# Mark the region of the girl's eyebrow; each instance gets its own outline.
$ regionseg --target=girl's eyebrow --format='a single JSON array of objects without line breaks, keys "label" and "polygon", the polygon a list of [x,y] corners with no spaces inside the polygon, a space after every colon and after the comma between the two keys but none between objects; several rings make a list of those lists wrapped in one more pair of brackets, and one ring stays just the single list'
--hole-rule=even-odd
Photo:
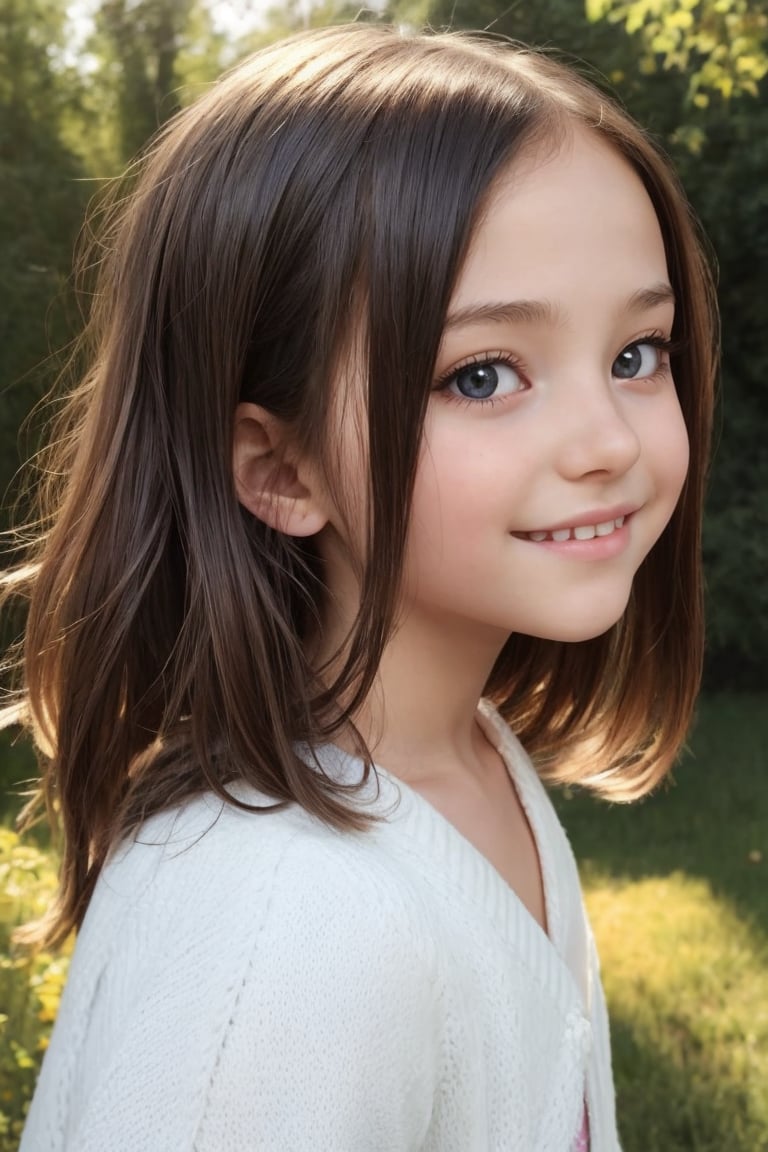
[{"label": "girl's eyebrow", "polygon": [[628,299],[625,311],[631,313],[647,311],[665,304],[675,304],[675,296],[672,288],[667,282],[660,282],[652,287],[638,290]]},{"label": "girl's eyebrow", "polygon": [[[448,315],[444,331],[482,323],[555,323],[559,318],[559,310],[547,300],[524,300],[471,304],[458,309]],[[622,309],[626,313],[639,313],[670,303],[674,304],[675,298],[672,287],[663,281],[650,287],[639,289],[629,297]]]},{"label": "girl's eyebrow", "polygon": [[519,300],[506,302],[492,302],[464,306],[449,314],[446,321],[445,330],[486,322],[501,323],[516,323],[525,322],[532,323],[553,321],[556,316],[556,310],[549,301]]}]

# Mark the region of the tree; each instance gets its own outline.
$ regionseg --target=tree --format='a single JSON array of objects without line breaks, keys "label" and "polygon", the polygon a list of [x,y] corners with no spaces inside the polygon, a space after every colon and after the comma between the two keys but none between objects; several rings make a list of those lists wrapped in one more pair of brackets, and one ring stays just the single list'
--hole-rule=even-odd
[{"label": "tree", "polygon": [[107,81],[115,102],[115,137],[118,142],[120,159],[125,162],[138,152],[160,125],[178,109],[176,62],[192,8],[192,0],[140,0],[139,4],[125,0],[104,0],[97,16],[97,35],[94,42],[102,61],[101,86]]},{"label": "tree", "polygon": [[56,365],[48,359],[49,350],[65,343],[70,333],[65,282],[71,262],[72,244],[82,216],[85,199],[81,164],[59,138],[61,119],[77,98],[77,79],[61,62],[64,39],[65,4],[37,0],[0,0],[0,249],[0,493],[5,491],[19,464],[18,430],[23,418],[47,388]]},{"label": "tree", "polygon": [[764,4],[753,0],[586,0],[586,11],[591,22],[606,20],[610,23],[623,24],[627,33],[640,35],[643,45],[641,67],[646,74],[653,75],[661,68],[665,70],[676,69],[688,77],[688,98],[695,105],[707,108],[712,93],[718,93],[726,99],[747,94],[756,98],[760,81],[768,74],[768,57],[765,52],[768,17]]}]

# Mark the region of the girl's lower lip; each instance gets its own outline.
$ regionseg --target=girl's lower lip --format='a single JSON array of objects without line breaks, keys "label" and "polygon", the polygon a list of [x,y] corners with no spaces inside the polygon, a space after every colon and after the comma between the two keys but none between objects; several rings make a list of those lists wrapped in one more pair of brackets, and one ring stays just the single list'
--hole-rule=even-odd
[{"label": "girl's lower lip", "polygon": [[627,516],[622,526],[606,536],[596,536],[587,540],[569,539],[565,541],[555,541],[550,539],[538,542],[525,537],[515,537],[536,548],[554,552],[561,556],[574,559],[593,560],[611,559],[621,554],[629,544],[629,523],[633,517]]}]

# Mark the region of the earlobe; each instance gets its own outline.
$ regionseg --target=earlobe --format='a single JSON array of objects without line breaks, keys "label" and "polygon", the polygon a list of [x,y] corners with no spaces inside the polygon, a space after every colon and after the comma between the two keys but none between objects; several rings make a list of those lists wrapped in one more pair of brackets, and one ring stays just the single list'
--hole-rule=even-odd
[{"label": "earlobe", "polygon": [[328,518],[314,490],[315,485],[309,469],[291,453],[287,430],[282,422],[259,406],[242,402],[236,409],[233,445],[233,473],[237,500],[262,522],[287,535],[299,537],[314,535],[324,527]]}]

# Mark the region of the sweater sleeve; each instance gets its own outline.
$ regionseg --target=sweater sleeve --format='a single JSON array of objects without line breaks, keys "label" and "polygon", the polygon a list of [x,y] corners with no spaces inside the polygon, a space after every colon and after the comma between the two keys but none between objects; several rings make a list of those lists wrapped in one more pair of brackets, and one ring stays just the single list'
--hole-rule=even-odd
[{"label": "sweater sleeve", "polygon": [[289,809],[263,819],[202,799],[151,823],[104,869],[80,932],[65,993],[22,1139],[22,1152],[377,1152],[410,1152],[423,1146],[437,1090],[444,999],[436,993],[436,948],[417,893],[386,850],[373,843],[378,831],[338,834]]},{"label": "sweater sleeve", "polygon": [[341,837],[337,844],[295,843],[276,876],[265,921],[258,935],[215,1066],[194,1146],[195,1152],[224,1152],[231,1149],[267,1152],[414,1152],[422,1146],[430,1121],[438,1077],[439,1027],[434,955],[413,904],[394,874],[370,856],[362,866],[359,854],[349,852]]}]

